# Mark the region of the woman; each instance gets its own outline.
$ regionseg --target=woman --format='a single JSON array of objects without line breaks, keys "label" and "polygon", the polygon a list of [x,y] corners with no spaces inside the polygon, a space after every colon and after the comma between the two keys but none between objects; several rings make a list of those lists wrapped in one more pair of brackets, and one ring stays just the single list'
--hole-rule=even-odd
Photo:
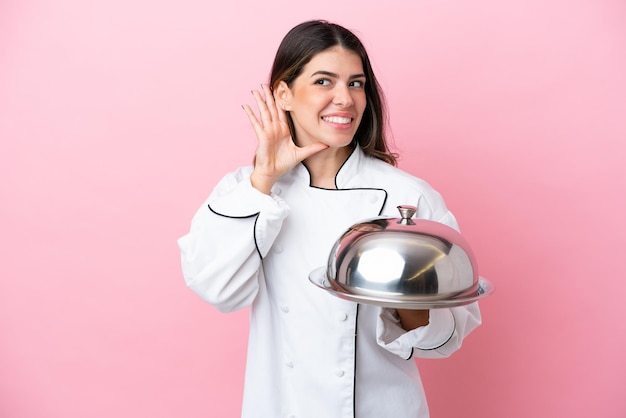
[{"label": "woman", "polygon": [[423,181],[395,168],[395,158],[389,151],[384,138],[384,104],[364,46],[355,35],[343,27],[323,21],[309,21],[296,26],[284,37],[275,57],[269,85],[253,93],[259,114],[246,105],[242,106],[259,140],[253,166],[243,167],[225,176],[193,218],[190,232],[179,240],[185,282],[196,293],[224,313],[251,306],[249,344],[242,417],[342,417],[377,418],[428,417],[428,410],[423,389],[413,356],[432,358],[447,357],[460,347],[464,337],[481,323],[478,305],[426,311],[395,310],[341,300],[309,283],[308,273],[325,264],[334,241],[352,224],[378,215],[397,216],[397,205],[419,203],[417,217],[430,219],[458,228],[454,217],[447,209],[440,195]]}]

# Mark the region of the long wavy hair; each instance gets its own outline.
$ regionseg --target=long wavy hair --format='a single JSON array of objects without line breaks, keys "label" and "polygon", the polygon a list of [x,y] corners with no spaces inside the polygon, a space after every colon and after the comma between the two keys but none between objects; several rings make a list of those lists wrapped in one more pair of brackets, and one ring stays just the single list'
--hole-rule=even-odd
[{"label": "long wavy hair", "polygon": [[[386,142],[385,131],[387,120],[386,106],[383,93],[375,76],[366,50],[359,38],[349,30],[339,25],[323,20],[312,20],[297,25],[286,34],[278,48],[272,67],[269,84],[273,90],[283,80],[290,88],[293,82],[301,73],[305,65],[317,54],[330,48],[337,46],[354,52],[361,57],[363,69],[366,77],[365,90],[367,104],[361,122],[353,139],[352,143],[360,146],[366,154],[382,160],[392,165],[397,165],[396,155],[391,153]],[[295,132],[292,120],[288,113],[289,124],[292,134],[295,138]]]}]

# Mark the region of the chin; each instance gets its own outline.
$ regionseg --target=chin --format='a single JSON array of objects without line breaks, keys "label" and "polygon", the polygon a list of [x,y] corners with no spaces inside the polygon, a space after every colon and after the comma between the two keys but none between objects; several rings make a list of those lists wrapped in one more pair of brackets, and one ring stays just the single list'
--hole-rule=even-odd
[{"label": "chin", "polygon": [[334,148],[339,149],[349,147],[351,143],[351,141],[349,142],[340,142],[342,143],[334,142],[326,142],[324,143],[330,147],[330,148]]},{"label": "chin", "polygon": [[327,140],[323,141],[325,144],[331,147],[342,148],[348,146],[352,143],[354,136],[355,135],[350,135],[340,138],[330,138]]}]

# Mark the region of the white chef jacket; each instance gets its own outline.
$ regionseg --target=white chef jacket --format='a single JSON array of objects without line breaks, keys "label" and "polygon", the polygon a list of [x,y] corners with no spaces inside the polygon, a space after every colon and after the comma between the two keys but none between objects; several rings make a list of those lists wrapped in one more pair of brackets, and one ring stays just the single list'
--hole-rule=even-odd
[{"label": "white chef jacket", "polygon": [[241,168],[223,178],[193,218],[190,232],[179,239],[184,277],[188,287],[224,313],[251,306],[251,314],[242,417],[266,418],[285,417],[310,418],[423,418],[429,416],[424,392],[413,356],[432,358],[447,357],[460,347],[464,337],[481,323],[478,304],[431,310],[429,325],[407,332],[400,327],[394,310],[343,300],[313,285],[308,278],[310,271],[326,265],[333,244],[350,225],[380,215],[398,217],[397,205],[418,205],[416,217],[435,220],[458,229],[456,221],[439,194],[425,182],[380,160],[368,156],[357,146],[336,176],[337,190],[312,187],[306,166],[300,164],[279,179],[268,196],[251,187],[249,178],[253,167]]}]

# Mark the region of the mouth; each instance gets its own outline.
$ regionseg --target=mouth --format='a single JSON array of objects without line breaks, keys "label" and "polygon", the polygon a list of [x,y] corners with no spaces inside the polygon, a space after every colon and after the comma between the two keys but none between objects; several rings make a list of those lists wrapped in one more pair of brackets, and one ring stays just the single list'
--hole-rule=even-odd
[{"label": "mouth", "polygon": [[352,123],[353,118],[348,117],[336,116],[323,116],[322,119],[326,122],[333,124],[340,125],[348,125]]}]

